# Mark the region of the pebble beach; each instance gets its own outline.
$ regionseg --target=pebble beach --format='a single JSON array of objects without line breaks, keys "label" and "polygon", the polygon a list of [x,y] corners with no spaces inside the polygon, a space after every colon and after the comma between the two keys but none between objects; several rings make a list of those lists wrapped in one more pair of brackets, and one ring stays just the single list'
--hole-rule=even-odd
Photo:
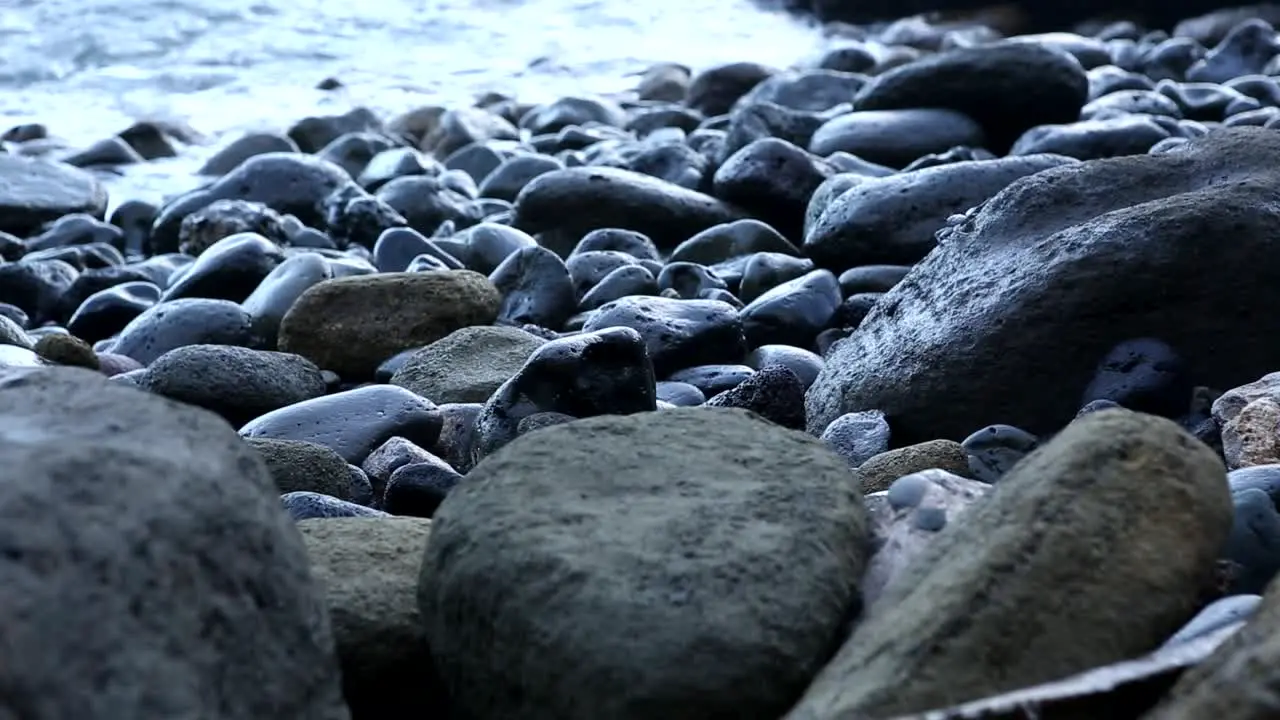
[{"label": "pebble beach", "polygon": [[[785,9],[717,0],[667,4],[534,2],[206,5],[18,0],[0,19],[0,521],[0,717],[27,720],[658,720],[1259,719],[1277,717],[1280,645],[1280,346],[1267,320],[1280,301],[1280,6],[1217,10],[1162,29],[1116,18],[1028,34],[981,13],[828,24]],[[51,20],[78,11],[90,30],[59,38]]]}]

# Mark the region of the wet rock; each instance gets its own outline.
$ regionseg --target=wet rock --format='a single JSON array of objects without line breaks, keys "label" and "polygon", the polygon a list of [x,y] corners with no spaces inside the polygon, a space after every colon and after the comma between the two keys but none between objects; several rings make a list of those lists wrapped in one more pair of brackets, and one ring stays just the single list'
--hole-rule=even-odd
[{"label": "wet rock", "polygon": [[[858,713],[882,717],[922,711],[1043,682],[1134,656],[1159,645],[1195,612],[1214,571],[1214,559],[1230,528],[1230,508],[1221,465],[1212,453],[1166,419],[1118,410],[1093,414],[1071,425],[1029,459],[950,530],[937,536],[884,590],[841,649],[787,717],[795,720]],[[1073,591],[1043,602],[1064,577],[1074,578]],[[1112,538],[1105,553],[1096,552],[1098,538]]]},{"label": "wet rock", "polygon": [[804,397],[805,387],[797,374],[784,365],[768,365],[755,372],[734,387],[710,398],[705,403],[706,407],[735,408],[749,410],[774,423],[786,428],[802,430],[805,424],[804,407]]},{"label": "wet rock", "polygon": [[254,234],[282,245],[286,238],[285,222],[282,216],[263,203],[238,200],[217,200],[185,217],[180,225],[177,250],[189,256],[199,256],[209,248],[226,238],[246,234]]},{"label": "wet rock", "polygon": [[373,154],[357,173],[352,173],[360,186],[368,191],[373,192],[390,181],[400,177],[416,175],[426,175],[439,176],[445,168],[433,159],[425,156],[414,148],[402,147],[388,147]]},{"label": "wet rock", "polygon": [[963,162],[862,181],[832,200],[812,224],[804,238],[804,252],[821,265],[839,270],[878,263],[908,265],[918,262],[937,245],[935,234],[946,225],[949,217],[978,205],[1020,178],[1074,162],[1065,157],[1050,154],[983,161]]},{"label": "wet rock", "polygon": [[836,453],[846,460],[850,468],[857,468],[876,456],[889,451],[890,427],[883,414],[877,411],[864,411],[843,415],[832,422],[823,432],[820,439],[827,443]]},{"label": "wet rock", "polygon": [[[1056,431],[1077,414],[1081,394],[1096,372],[1098,359],[1122,341],[1155,336],[1180,352],[1190,376],[1207,385],[1230,388],[1275,369],[1273,343],[1246,330],[1259,321],[1250,314],[1221,313],[1214,308],[1236,306],[1246,277],[1253,308],[1275,285],[1257,269],[1273,225],[1271,176],[1280,160],[1280,136],[1254,128],[1222,129],[1174,153],[1071,164],[1016,181],[959,225],[948,228],[944,242],[878,303],[854,334],[837,345],[808,396],[811,431],[816,432],[844,412],[881,408],[904,444],[941,437],[960,438],[987,424],[1006,423],[1039,435]],[[1235,238],[1231,244],[1199,245],[1219,231]],[[1053,383],[1026,369],[1053,366]],[[1203,264],[1194,248],[1216,258],[1213,264]],[[1189,294],[1185,278],[1198,278]]]},{"label": "wet rock", "polygon": [[316,155],[341,167],[353,178],[359,178],[372,159],[381,152],[392,149],[396,145],[393,141],[378,132],[348,132],[336,138],[317,151]]},{"label": "wet rock", "polygon": [[940,469],[954,475],[968,478],[972,477],[967,454],[961,444],[948,440],[934,440],[881,453],[869,459],[858,468],[857,474],[862,492],[868,494],[887,490],[898,478],[931,469]]},{"label": "wet rock", "polygon": [[777,344],[767,344],[756,348],[743,360],[747,366],[757,370],[771,364],[785,365],[797,375],[806,389],[814,382],[823,365],[822,357],[808,350],[789,345]]},{"label": "wet rock", "polygon": [[1187,70],[1186,79],[1192,82],[1222,83],[1240,76],[1261,73],[1271,59],[1280,52],[1280,40],[1271,24],[1265,20],[1259,18],[1244,21],[1233,27],[1227,35],[1201,59]]},{"label": "wet rock", "polygon": [[624,267],[636,267],[648,273],[636,258],[623,252],[615,251],[592,251],[580,253],[572,253],[565,263],[574,286],[575,293],[580,297],[585,295],[611,273]]},{"label": "wet rock", "polygon": [[675,248],[670,255],[668,262],[689,262],[710,265],[730,259],[760,252],[776,252],[796,256],[800,256],[800,251],[774,228],[757,219],[744,219],[709,228],[693,236]]},{"label": "wet rock", "polygon": [[[122,229],[93,216],[81,213],[62,216],[51,224],[40,234],[23,241],[26,253],[56,248],[97,244],[107,244],[122,252],[127,248],[125,234]],[[6,259],[17,260],[17,256]]]},{"label": "wet rock", "polygon": [[391,378],[391,383],[408,389],[439,404],[454,403],[484,403],[504,383],[518,372],[533,353],[547,341],[516,328],[480,326],[459,329],[415,352]]},{"label": "wet rock", "polygon": [[687,382],[668,380],[658,382],[656,386],[656,397],[659,402],[665,402],[678,407],[692,407],[701,405],[707,400],[701,389]]},{"label": "wet rock", "polygon": [[34,344],[33,340],[24,330],[23,325],[6,315],[0,315],[0,344],[15,346],[27,349],[32,348]]},{"label": "wet rock", "polygon": [[187,298],[153,305],[132,320],[122,330],[109,351],[132,358],[145,366],[171,350],[191,345],[227,345],[254,348],[259,342],[252,326],[252,318],[238,305],[230,301],[198,298]]},{"label": "wet rock", "polygon": [[514,202],[523,188],[536,178],[549,172],[564,169],[564,163],[553,157],[531,154],[520,154],[504,160],[500,165],[484,178],[479,187],[480,196],[488,198],[496,198]]},{"label": "wet rock", "polygon": [[1157,91],[1172,100],[1186,119],[1205,122],[1219,122],[1231,115],[1260,108],[1261,103],[1232,89],[1213,83],[1177,83],[1166,80],[1158,84]]},{"label": "wet rock", "polygon": [[295,521],[314,519],[359,518],[370,518],[389,517],[386,513],[366,506],[313,492],[297,491],[280,495],[280,503],[287,516]]},{"label": "wet rock", "polygon": [[944,151],[956,145],[983,146],[986,141],[982,127],[967,115],[956,111],[936,108],[915,108],[911,109],[858,111],[842,115],[826,123],[814,133],[808,149],[815,154],[825,156],[839,151],[848,152],[872,162],[900,168],[927,154]]},{"label": "wet rock", "polygon": [[100,140],[81,150],[62,157],[61,162],[74,167],[83,168],[91,168],[114,167],[145,162],[144,158],[126,142],[118,137],[111,137]]},{"label": "wet rock", "polygon": [[[435,514],[419,587],[419,602],[433,654],[463,713],[476,718],[703,718],[708,717],[775,718],[784,712],[827,656],[831,639],[856,600],[866,537],[866,514],[841,462],[812,439],[778,428],[742,412],[696,408],[583,420],[543,430],[515,442],[477,467],[448,497]],[[566,658],[552,672],[533,656]],[[491,651],[482,659],[472,651],[481,636]]]},{"label": "wet rock", "polygon": [[240,302],[246,300],[262,282],[285,258],[284,252],[278,245],[255,233],[240,233],[223,239],[206,249],[178,280],[167,288],[162,299],[166,301],[181,298],[200,297]]},{"label": "wet rock", "polygon": [[90,343],[99,342],[119,333],[136,318],[159,302],[162,290],[152,283],[144,281],[131,281],[112,286],[94,293],[82,301],[71,315],[66,324],[68,331]]},{"label": "wet rock", "polygon": [[[1088,81],[1084,69],[1074,58],[1060,51],[1029,43],[1007,43],[951,50],[917,60],[878,75],[859,92],[853,103],[857,111],[921,108],[944,108],[965,114],[981,125],[988,140],[986,147],[997,153],[1003,153],[1028,129],[1041,125],[1073,122],[1087,99]],[[991,77],[1001,77],[1001,83],[991,83]]]},{"label": "wet rock", "polygon": [[[702,230],[743,217],[741,211],[715,198],[631,171],[614,168],[589,168],[583,167],[554,171],[537,177],[525,187],[515,201],[515,227],[532,234],[554,230],[577,239],[591,231],[604,228],[621,228],[643,233],[660,248],[672,248]],[[560,254],[567,255],[570,248],[551,247]]]},{"label": "wet rock", "polygon": [[247,438],[270,438],[299,440],[317,443],[335,450],[348,463],[359,465],[377,448],[390,438],[399,436],[424,447],[430,447],[441,433],[442,419],[440,411],[433,403],[400,387],[383,385],[370,385],[296,403],[255,418],[240,429],[240,434]]},{"label": "wet rock", "polygon": [[231,346],[203,344],[180,347],[165,353],[149,364],[138,385],[142,388],[175,400],[207,409],[223,417],[232,425],[239,426],[261,415],[300,402],[325,395],[327,387],[319,368],[305,358],[287,353],[269,352]]},{"label": "wet rock", "polygon": [[553,252],[541,246],[520,248],[506,258],[489,276],[489,280],[503,297],[497,315],[498,321],[514,325],[531,324],[558,330],[579,308],[572,280],[563,260]]},{"label": "wet rock", "polygon": [[753,88],[777,71],[755,63],[738,62],[708,68],[694,77],[688,89],[686,105],[700,112],[707,118],[728,113],[735,103]]},{"label": "wet rock", "polygon": [[354,184],[349,175],[337,165],[315,157],[293,153],[268,153],[254,156],[208,186],[181,196],[162,208],[152,229],[151,240],[153,252],[171,252],[178,249],[180,227],[187,216],[219,200],[239,200],[260,203],[281,214],[291,214],[308,227],[323,227],[325,220],[325,202],[329,195],[340,188]]},{"label": "wet rock", "polygon": [[424,346],[464,326],[489,324],[497,317],[499,295],[485,277],[469,271],[430,272],[365,275],[325,280],[305,290],[282,319],[279,332],[279,349],[308,357],[319,366],[351,379],[370,378],[382,361],[407,348]]},{"label": "wet rock", "polygon": [[938,469],[929,469],[901,477],[888,488],[884,511],[871,513],[873,551],[863,578],[862,595],[864,606],[871,607],[884,591],[929,544],[935,541],[938,533],[953,523],[976,502],[980,502],[991,491],[991,486]]},{"label": "wet rock", "polygon": [[692,79],[690,68],[674,63],[659,63],[649,67],[641,77],[636,90],[639,99],[644,100],[678,102],[684,99]]},{"label": "wet rock", "polygon": [[456,226],[472,226],[481,219],[476,207],[470,204],[470,199],[451,188],[441,178],[423,175],[399,177],[384,185],[375,193],[375,197],[400,216],[413,229],[424,235],[432,235],[445,224],[451,222]]},{"label": "wet rock", "polygon": [[472,453],[478,459],[490,455],[516,437],[518,424],[529,415],[541,412],[558,412],[577,418],[588,418],[600,415],[623,415],[656,410],[654,368],[641,335],[630,328],[614,327],[549,341],[536,349],[517,373],[504,383],[488,400],[476,419],[476,444]]},{"label": "wet rock", "polygon": [[632,256],[640,260],[660,261],[660,252],[649,238],[641,233],[619,228],[601,228],[587,233],[575,247],[572,254],[578,254],[597,251],[618,251]]},{"label": "wet rock", "polygon": [[734,307],[724,302],[711,300],[682,300],[658,297],[633,296],[611,302],[590,313],[583,327],[584,332],[592,332],[614,327],[626,327],[635,330],[644,341],[655,372],[660,376],[666,376],[677,370],[698,365],[739,362],[747,351],[742,319]]},{"label": "wet rock", "polygon": [[894,265],[865,265],[850,268],[839,275],[838,279],[842,293],[845,297],[863,293],[885,293],[903,279],[910,270],[910,266]]},{"label": "wet rock", "polygon": [[814,261],[806,258],[771,252],[763,252],[748,256],[742,270],[738,296],[743,302],[752,303],[769,291],[786,283],[800,278],[815,271]]},{"label": "wet rock", "polygon": [[100,370],[99,360],[92,347],[82,339],[67,334],[50,334],[39,338],[31,349],[44,361],[49,364],[86,368],[92,370]]},{"label": "wet rock", "polygon": [[1086,160],[1147,153],[1156,143],[1170,137],[1170,133],[1150,116],[1121,115],[1115,117],[1058,125],[1044,125],[1033,128],[1017,140],[1010,152],[1014,155],[1026,155],[1050,153]]},{"label": "wet rock", "polygon": [[392,474],[387,483],[382,505],[386,511],[395,515],[428,518],[432,517],[449,492],[463,480],[462,476],[442,460],[435,459],[431,461],[408,464],[400,467]]},{"label": "wet rock", "polygon": [[251,157],[272,153],[296,153],[301,151],[292,139],[277,134],[264,132],[250,132],[239,137],[216,152],[198,169],[196,174],[210,176],[221,176],[231,172]]},{"label": "wet rock", "polygon": [[347,462],[333,450],[320,444],[304,441],[268,438],[253,438],[246,441],[262,458],[280,494],[299,492],[317,493],[350,502],[354,502],[357,488],[353,487]]},{"label": "wet rock", "polygon": [[377,130],[381,129],[381,122],[370,109],[362,107],[357,107],[342,115],[312,116],[301,119],[288,130],[288,136],[303,153],[317,153],[327,145],[345,134]]},{"label": "wet rock", "polygon": [[321,255],[314,253],[302,253],[286,259],[269,272],[240,306],[250,315],[253,328],[265,347],[273,349],[277,346],[279,329],[285,315],[306,290],[317,284],[334,276],[334,269]]},{"label": "wet rock", "polygon": [[716,197],[746,208],[790,237],[798,237],[803,228],[803,215],[809,199],[816,190],[834,171],[831,166],[792,143],[780,138],[767,137],[753,141],[726,158],[713,175],[712,191]]},{"label": "wet rock", "polygon": [[775,74],[753,87],[738,103],[769,102],[794,109],[819,112],[849,102],[868,79],[865,75],[826,69],[802,69],[782,72]]},{"label": "wet rock", "polygon": [[457,108],[444,111],[434,126],[422,139],[420,148],[438,158],[443,159],[461,148],[471,144],[495,140],[519,140],[518,130],[507,120],[482,108]]},{"label": "wet rock", "polygon": [[371,483],[373,495],[381,502],[390,477],[400,468],[410,464],[428,462],[434,460],[443,463],[429,452],[403,437],[392,437],[377,448],[363,461],[361,467]]},{"label": "wet rock", "polygon": [[836,275],[827,270],[816,270],[801,277],[787,281],[769,290],[750,302],[740,313],[748,344],[752,348],[767,344],[786,344],[801,347],[811,346],[817,334],[827,327],[842,299]]},{"label": "wet rock", "polygon": [[1231,533],[1222,552],[1223,558],[1231,565],[1230,580],[1226,588],[1227,593],[1261,593],[1280,570],[1280,515],[1268,493],[1260,489],[1249,488],[1233,491],[1234,518]]},{"label": "wet rock", "polygon": [[332,621],[337,654],[342,668],[342,692],[354,718],[382,718],[386,720],[404,720],[445,714],[447,699],[435,676],[416,600],[416,589],[425,545],[431,529],[430,521],[402,518],[353,518],[303,521],[297,525],[306,546],[316,583],[322,588]]},{"label": "wet rock", "polygon": [[60,298],[71,287],[78,275],[78,270],[62,260],[33,260],[0,265],[0,301],[14,305],[24,311],[36,325],[59,318]]},{"label": "wet rock", "polygon": [[727,284],[712,271],[704,266],[693,263],[679,262],[672,262],[665,265],[657,279],[658,288],[664,293],[674,293],[673,297],[686,299],[709,298],[713,292],[727,289]]},{"label": "wet rock", "polygon": [[[87,370],[58,368],[8,375],[0,385],[5,464],[21,482],[5,482],[0,493],[4,586],[9,589],[0,600],[4,616],[26,619],[8,628],[6,642],[25,662],[5,664],[3,712],[43,717],[114,718],[206,713],[214,705],[222,717],[248,720],[285,706],[304,716],[327,720],[347,719],[327,612],[312,580],[302,541],[281,512],[268,471],[223,422],[209,413],[118,386]],[[100,692],[103,677],[111,677],[111,692]]]}]

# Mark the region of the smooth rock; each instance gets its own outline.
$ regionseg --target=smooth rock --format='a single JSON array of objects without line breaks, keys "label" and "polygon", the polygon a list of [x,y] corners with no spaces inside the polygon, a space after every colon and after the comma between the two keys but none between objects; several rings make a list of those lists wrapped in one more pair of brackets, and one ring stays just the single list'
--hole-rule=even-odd
[{"label": "smooth rock", "polygon": [[847,462],[850,468],[858,468],[872,458],[889,451],[890,435],[890,427],[883,414],[877,411],[865,411],[843,415],[827,426],[820,438]]},{"label": "smooth rock", "polygon": [[545,340],[517,328],[492,326],[479,326],[460,329],[416,351],[390,379],[391,384],[400,386],[442,405],[448,403],[482,403],[487,401],[502,384],[518,373],[532,354],[544,344]]},{"label": "smooth rock", "polygon": [[252,348],[259,345],[259,339],[254,332],[250,316],[238,305],[230,301],[198,298],[186,298],[153,305],[132,320],[121,330],[110,351],[133,358],[145,366],[171,350],[191,345],[227,345]]},{"label": "smooth rock", "polygon": [[660,376],[667,376],[680,369],[706,364],[737,363],[745,356],[747,349],[742,319],[734,307],[724,302],[711,300],[683,300],[658,297],[624,297],[592,311],[583,326],[584,331],[591,332],[614,327],[632,328],[643,338],[655,372]]},{"label": "smooth rock", "polygon": [[23,237],[35,234],[43,224],[72,213],[86,213],[98,218],[104,217],[107,205],[107,192],[97,179],[87,172],[65,164],[0,153],[0,231]]}]

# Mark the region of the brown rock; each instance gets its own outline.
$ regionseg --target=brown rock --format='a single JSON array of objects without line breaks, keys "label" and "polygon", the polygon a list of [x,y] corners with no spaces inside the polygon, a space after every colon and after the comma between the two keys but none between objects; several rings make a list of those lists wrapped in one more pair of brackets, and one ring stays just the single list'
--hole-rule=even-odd
[{"label": "brown rock", "polygon": [[934,440],[881,453],[867,460],[856,470],[864,495],[887,490],[896,479],[928,469],[940,469],[963,478],[973,477],[969,467],[967,454],[959,443],[949,440]]}]

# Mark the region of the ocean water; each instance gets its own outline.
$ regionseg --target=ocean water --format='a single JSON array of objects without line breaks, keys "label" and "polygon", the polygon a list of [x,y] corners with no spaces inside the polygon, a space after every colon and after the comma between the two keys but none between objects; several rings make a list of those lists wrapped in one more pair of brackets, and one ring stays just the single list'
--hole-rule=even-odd
[{"label": "ocean water", "polygon": [[[181,158],[129,169],[124,178],[109,178],[114,196],[157,198],[192,186],[191,171],[221,143],[247,130],[281,130],[308,114],[340,112],[362,104],[388,115],[426,103],[464,104],[481,92],[498,90],[535,103],[570,94],[619,92],[634,86],[636,74],[654,62],[673,61],[697,68],[746,59],[785,68],[817,54],[827,42],[816,24],[742,0],[0,0],[0,126],[39,121],[71,146],[81,146],[121,130],[137,118],[184,121],[206,137],[198,146],[185,148]],[[315,84],[332,76],[345,85],[337,91],[319,91]]]}]

